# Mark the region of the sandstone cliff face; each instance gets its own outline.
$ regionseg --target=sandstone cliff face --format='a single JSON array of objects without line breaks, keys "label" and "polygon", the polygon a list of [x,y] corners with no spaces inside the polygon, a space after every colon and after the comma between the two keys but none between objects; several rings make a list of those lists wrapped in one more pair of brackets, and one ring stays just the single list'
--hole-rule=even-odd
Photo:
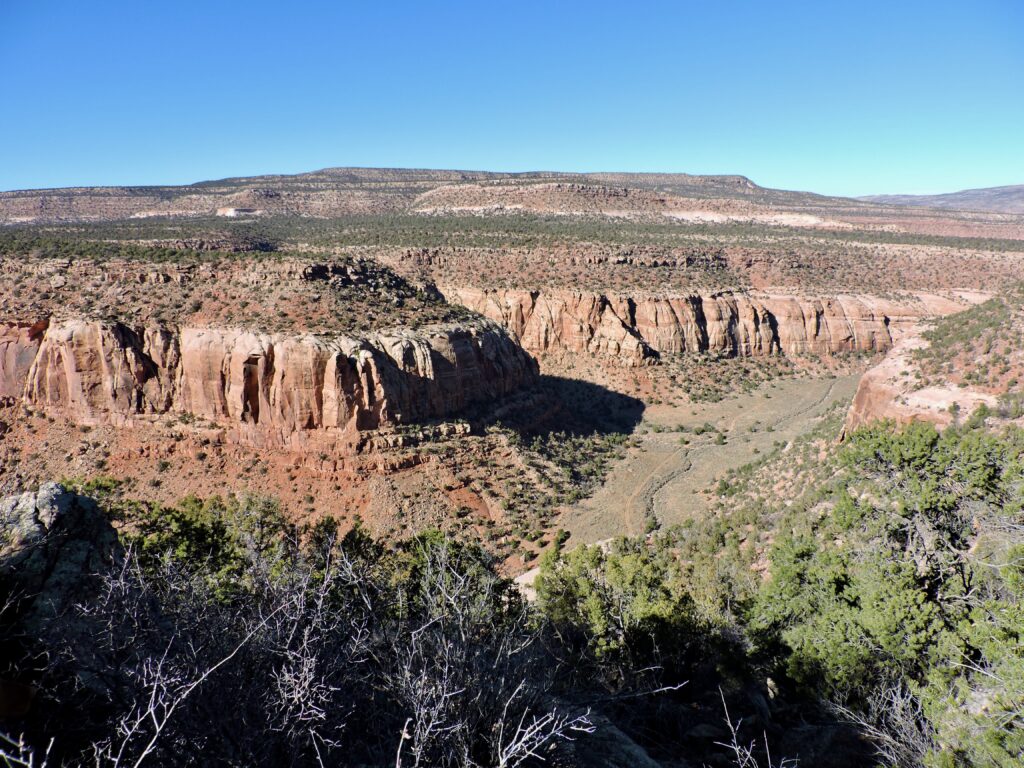
[{"label": "sandstone cliff face", "polygon": [[20,398],[26,377],[35,357],[41,338],[47,327],[46,320],[33,324],[18,324],[0,325],[0,400],[15,398]]},{"label": "sandstone cliff face", "polygon": [[927,314],[942,314],[963,308],[959,303],[939,297],[915,296],[896,302],[856,296],[821,298],[736,294],[632,297],[557,290],[533,291],[454,287],[441,289],[445,296],[503,325],[530,353],[539,354],[555,351],[585,352],[610,356],[628,366],[644,365],[662,354],[713,352],[742,356],[779,354],[796,355],[819,355],[850,351],[883,351],[890,348],[897,330]]},{"label": "sandstone cliff face", "polygon": [[997,396],[969,387],[960,387],[948,382],[922,387],[916,385],[917,378],[910,374],[916,370],[912,352],[926,344],[915,328],[899,341],[879,364],[871,368],[862,376],[844,424],[844,434],[877,420],[890,420],[902,424],[916,420],[929,421],[941,428],[951,425],[954,417],[949,408],[955,403],[959,406],[961,414],[965,417],[982,404],[994,408],[998,401]]},{"label": "sandstone cliff face", "polygon": [[34,338],[21,328],[8,328],[0,338],[0,381],[7,391],[19,395],[27,405],[64,413],[78,423],[130,425],[134,420],[171,412],[190,415],[229,428],[231,436],[242,442],[299,447],[309,442],[302,435],[318,432],[317,445],[354,438],[359,431],[452,415],[478,401],[505,396],[536,382],[537,363],[501,329],[486,320],[461,326],[439,325],[415,331],[380,332],[360,337],[267,334],[216,328],[130,328],[123,324],[86,320],[54,321]]},{"label": "sandstone cliff face", "polygon": [[604,296],[591,293],[567,291],[554,292],[502,291],[469,289],[443,290],[447,300],[457,302],[501,324],[528,350],[537,353],[556,351],[586,352],[614,356],[629,364],[641,364],[655,357],[636,330],[622,320],[621,315],[627,308],[623,305],[614,308]]}]

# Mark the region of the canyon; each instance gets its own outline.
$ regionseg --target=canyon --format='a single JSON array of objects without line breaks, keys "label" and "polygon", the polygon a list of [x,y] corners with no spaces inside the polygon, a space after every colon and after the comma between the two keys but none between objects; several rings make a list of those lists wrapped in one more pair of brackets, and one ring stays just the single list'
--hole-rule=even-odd
[{"label": "canyon", "polygon": [[[225,427],[230,440],[264,448],[350,452],[360,445],[362,432],[457,416],[475,404],[492,403],[537,385],[540,359],[567,353],[592,357],[612,368],[657,365],[662,357],[711,353],[732,357],[766,356],[821,357],[853,352],[884,353],[921,318],[956,312],[977,296],[916,294],[888,300],[865,296],[809,297],[731,293],[703,296],[627,296],[556,290],[524,291],[441,286],[442,297],[475,313],[461,323],[381,330],[361,335],[269,332],[183,323],[131,325],[122,321],[56,316],[10,324],[0,330],[0,396],[87,425],[107,424],[126,427],[169,414],[185,415]],[[292,265],[278,274],[319,274],[325,265]]]},{"label": "canyon", "polygon": [[[815,491],[829,486],[836,456],[856,430],[880,421],[958,423],[980,404],[993,413],[992,426],[1022,420],[1024,300],[1006,289],[1024,276],[1024,218],[996,212],[941,212],[763,189],[743,178],[649,174],[490,174],[342,169],[298,176],[232,179],[177,188],[92,189],[0,193],[0,487],[14,544],[45,531],[52,504],[69,506],[76,520],[102,522],[105,539],[165,529],[188,532],[212,510],[234,510],[248,537],[260,511],[277,510],[292,547],[337,534],[406,552],[439,534],[459,552],[477,552],[533,600],[540,565],[588,543],[608,551],[620,535],[636,537],[637,553],[660,551],[666,541],[685,564],[695,599],[688,611],[732,611],[699,596],[766,580],[771,552],[790,514],[828,521]],[[79,494],[98,498],[96,507],[78,507]]]},{"label": "canyon", "polygon": [[[892,414],[909,392],[883,386],[876,365],[900,368],[903,351],[933,318],[952,316],[995,294],[1022,273],[1024,219],[1009,214],[918,209],[762,188],[744,178],[664,174],[493,174],[472,172],[329,169],[309,174],[228,179],[183,187],[46,190],[0,193],[0,488],[11,493],[56,476],[110,479],[125,493],[172,504],[185,494],[264,493],[278,498],[292,520],[307,521],[330,509],[346,526],[361,518],[377,535],[400,538],[428,526],[461,532],[500,555],[510,573],[522,570],[566,528],[582,540],[614,530],[623,518],[611,507],[626,498],[629,530],[643,528],[647,509],[659,520],[682,522],[720,468],[737,468],[774,444],[759,422],[794,440],[851,399],[848,429]],[[692,452],[680,451],[673,429],[703,430],[708,423],[730,438],[721,446],[706,432]],[[933,409],[916,415],[943,421],[949,414]]]},{"label": "canyon", "polygon": [[0,50],[5,84],[0,161],[0,768],[1024,768],[1024,3],[607,3],[0,3]]}]

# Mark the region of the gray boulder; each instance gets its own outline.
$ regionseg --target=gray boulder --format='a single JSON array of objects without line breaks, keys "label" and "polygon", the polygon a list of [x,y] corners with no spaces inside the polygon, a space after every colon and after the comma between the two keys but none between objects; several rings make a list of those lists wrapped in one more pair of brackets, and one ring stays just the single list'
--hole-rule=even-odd
[{"label": "gray boulder", "polygon": [[113,527],[94,501],[69,491],[59,484],[50,482],[42,485],[38,490],[0,499],[0,593],[18,614],[22,628],[31,632],[66,614],[71,607],[87,593],[93,576],[106,570],[121,559],[123,554]]}]

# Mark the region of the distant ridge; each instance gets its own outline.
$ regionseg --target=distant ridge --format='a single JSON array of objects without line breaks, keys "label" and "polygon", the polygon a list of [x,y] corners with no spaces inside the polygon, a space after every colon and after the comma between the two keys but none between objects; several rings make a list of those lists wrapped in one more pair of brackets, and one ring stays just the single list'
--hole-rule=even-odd
[{"label": "distant ridge", "polygon": [[105,185],[9,190],[0,190],[1,194],[34,193],[75,193],[100,190],[133,191],[143,193],[155,190],[180,191],[199,188],[228,188],[256,184],[273,185],[277,184],[300,185],[305,183],[344,184],[409,182],[414,183],[509,182],[541,182],[560,181],[582,183],[611,183],[640,187],[657,187],[667,190],[685,190],[705,189],[720,194],[747,196],[753,193],[779,191],[761,187],[744,176],[735,174],[705,175],[682,173],[622,172],[574,172],[540,171],[502,172],[456,169],[345,167],[330,167],[311,171],[292,174],[270,174],[239,176],[205,180],[187,184],[166,185],[162,184],[109,186]]},{"label": "distant ridge", "polygon": [[880,195],[866,196],[858,199],[870,202],[902,206],[923,207],[1019,214],[1024,214],[1024,185],[1006,186],[963,190],[958,192],[932,195]]},{"label": "distant ridge", "polygon": [[[354,216],[435,215],[501,215],[512,213],[640,218],[705,226],[742,222],[776,226],[848,229],[852,225],[874,228],[894,225],[893,219],[933,219],[935,210],[957,212],[941,230],[945,235],[971,236],[989,223],[965,225],[963,220],[983,217],[1002,228],[984,230],[1017,239],[1024,230],[1024,220],[1004,221],[1006,215],[1024,216],[1024,185],[935,196],[882,196],[854,199],[762,187],[743,175],[694,175],[682,173],[564,172],[540,171],[510,173],[464,170],[338,167],[297,174],[275,174],[231,177],[183,185],[74,188],[0,191],[0,226],[122,221],[139,218],[200,218],[249,219],[261,217],[295,217],[328,218]],[[932,225],[904,221],[899,226],[915,232]]]},{"label": "distant ridge", "polygon": [[[568,173],[543,171],[508,173],[464,170],[339,167],[291,175],[277,174],[234,177],[180,185],[78,187],[74,188],[0,191],[0,224],[107,221],[158,216],[168,217],[289,215],[327,218],[332,216],[398,214],[414,211],[421,196],[434,190],[462,187],[469,196],[476,194],[493,197],[500,209],[504,198],[539,190],[546,185],[565,185],[571,188],[562,195],[580,199],[564,201],[572,211],[576,202],[596,195],[614,198],[625,190],[641,190],[638,200],[651,199],[654,213],[661,216],[665,196],[699,200],[727,200],[766,205],[807,205],[830,199],[816,195],[763,188],[741,175],[694,175],[682,173]],[[848,200],[844,203],[862,207],[868,205]],[[592,210],[587,203],[579,212]]]}]

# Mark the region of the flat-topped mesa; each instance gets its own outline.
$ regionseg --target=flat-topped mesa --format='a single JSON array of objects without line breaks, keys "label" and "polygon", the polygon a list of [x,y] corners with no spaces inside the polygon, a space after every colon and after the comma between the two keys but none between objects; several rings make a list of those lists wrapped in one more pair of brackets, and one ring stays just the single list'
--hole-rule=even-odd
[{"label": "flat-topped mesa", "polygon": [[503,329],[484,319],[452,325],[429,325],[414,332],[400,329],[355,336],[286,335],[204,327],[134,329],[118,322],[74,319],[50,322],[36,333],[14,324],[0,331],[0,382],[8,396],[17,391],[25,405],[63,414],[76,423],[124,426],[172,413],[187,415],[224,429],[232,442],[299,449],[357,445],[362,431],[453,416],[472,404],[509,395],[536,382],[538,365]]},{"label": "flat-topped mesa", "polygon": [[290,255],[263,259],[240,258],[216,253],[205,255],[172,251],[158,256],[180,257],[180,262],[133,260],[129,258],[0,258],[0,318],[14,322],[57,315],[68,318],[113,318],[133,328],[160,327],[245,327],[293,335],[303,334],[363,336],[386,327],[416,328],[474,320],[463,308],[445,304],[428,283],[410,281],[370,259],[340,255],[324,261]]},{"label": "flat-topped mesa", "polygon": [[964,308],[958,301],[937,296],[914,295],[895,300],[847,295],[823,298],[738,293],[670,296],[621,296],[551,289],[536,291],[447,287],[441,289],[445,297],[502,324],[532,354],[564,351],[605,355],[627,366],[650,364],[662,354],[713,352],[735,356],[784,355],[825,355],[851,351],[884,351],[890,348],[899,329],[927,315],[948,313]]}]

